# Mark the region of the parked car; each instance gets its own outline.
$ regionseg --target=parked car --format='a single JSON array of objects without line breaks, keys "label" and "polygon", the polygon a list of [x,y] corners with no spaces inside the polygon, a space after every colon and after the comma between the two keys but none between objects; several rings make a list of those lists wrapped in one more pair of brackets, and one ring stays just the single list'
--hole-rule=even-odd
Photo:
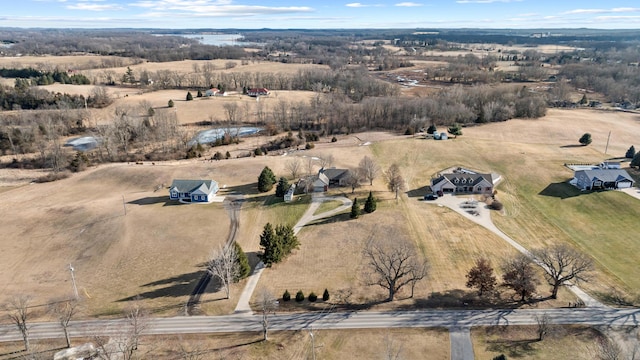
[{"label": "parked car", "polygon": [[433,193],[425,195],[423,199],[426,200],[435,200],[439,197],[437,196],[439,195]]}]

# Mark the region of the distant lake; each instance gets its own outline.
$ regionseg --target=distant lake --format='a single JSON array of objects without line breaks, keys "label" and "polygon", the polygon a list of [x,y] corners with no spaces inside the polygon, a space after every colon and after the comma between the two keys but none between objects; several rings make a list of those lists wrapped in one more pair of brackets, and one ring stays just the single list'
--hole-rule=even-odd
[{"label": "distant lake", "polygon": [[188,146],[192,146],[198,144],[208,144],[213,143],[217,140],[224,137],[225,134],[228,134],[232,136],[239,137],[247,136],[255,134],[261,131],[261,128],[253,127],[231,127],[229,128],[219,128],[207,130],[202,131],[198,132],[194,138],[188,142]]},{"label": "distant lake", "polygon": [[239,34],[167,34],[170,35],[177,36],[181,36],[186,38],[198,40],[202,44],[207,45],[222,46],[226,46],[241,45],[237,42],[245,38]]}]

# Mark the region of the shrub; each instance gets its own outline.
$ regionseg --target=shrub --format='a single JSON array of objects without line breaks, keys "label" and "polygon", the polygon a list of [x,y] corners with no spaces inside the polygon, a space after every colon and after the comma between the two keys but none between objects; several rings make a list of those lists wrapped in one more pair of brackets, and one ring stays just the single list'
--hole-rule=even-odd
[{"label": "shrub", "polygon": [[192,96],[191,92],[188,92],[186,96],[186,101],[191,101],[193,100],[193,96]]},{"label": "shrub", "polygon": [[197,96],[198,98],[203,97],[203,95],[201,91],[202,90],[198,90],[197,92]]},{"label": "shrub", "polygon": [[308,299],[310,302],[314,302],[316,301],[318,297],[317,296],[314,292],[311,292],[308,297]]},{"label": "shrub", "polygon": [[325,289],[323,293],[322,299],[324,300],[322,301],[328,301],[330,299],[330,295],[327,289]]},{"label": "shrub", "polygon": [[427,132],[429,134],[433,134],[437,132],[437,127],[433,124],[432,124],[428,127]]},{"label": "shrub", "polygon": [[507,360],[506,356],[503,354],[500,355],[495,357],[494,356],[493,360]]},{"label": "shrub", "polygon": [[592,142],[592,138],[590,133],[584,133],[579,140],[579,143],[586,147],[588,145]]},{"label": "shrub", "polygon": [[173,100],[170,99],[168,102],[168,106],[169,108],[173,108],[174,107],[174,103]]},{"label": "shrub", "polygon": [[289,290],[285,290],[284,294],[283,292],[282,300],[286,302],[291,300],[291,296],[289,292],[287,291]]},{"label": "shrub", "polygon": [[404,135],[414,135],[415,133],[415,128],[411,126],[409,126],[405,131]]},{"label": "shrub", "polygon": [[334,135],[331,140],[331,142],[337,142],[337,139]]},{"label": "shrub", "polygon": [[500,201],[496,200],[493,200],[489,206],[489,208],[495,210],[500,211],[503,209],[503,205]]},{"label": "shrub", "polygon": [[305,148],[307,150],[312,149],[316,146],[312,143],[306,143]]},{"label": "shrub", "polygon": [[295,298],[296,302],[300,302],[304,301],[305,297],[303,292],[301,291],[303,290],[299,290],[296,294]]},{"label": "shrub", "polygon": [[256,148],[254,151],[254,155],[256,156],[260,156],[263,155],[262,150],[261,148]]},{"label": "shrub", "polygon": [[231,155],[229,151],[227,151],[225,155],[226,160],[227,159],[230,159],[231,157]]},{"label": "shrub", "polygon": [[213,155],[212,160],[220,160],[222,159],[222,155],[219,151],[217,152]]}]

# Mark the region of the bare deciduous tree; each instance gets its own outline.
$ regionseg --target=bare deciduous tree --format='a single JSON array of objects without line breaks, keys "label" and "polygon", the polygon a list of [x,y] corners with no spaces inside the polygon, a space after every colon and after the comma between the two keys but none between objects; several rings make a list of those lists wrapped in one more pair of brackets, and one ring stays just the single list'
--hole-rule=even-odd
[{"label": "bare deciduous tree", "polygon": [[560,244],[532,251],[535,258],[544,265],[546,271],[545,276],[548,284],[552,286],[552,291],[551,298],[556,299],[559,288],[568,281],[588,281],[587,275],[593,268],[592,261],[584,254],[564,244]]},{"label": "bare deciduous tree", "polygon": [[328,154],[321,157],[320,158],[319,162],[321,167],[324,168],[328,168],[332,166],[335,160],[333,156],[334,155]]},{"label": "bare deciduous tree", "polygon": [[355,187],[356,188],[360,186],[360,177],[359,177],[357,172],[353,170],[349,170],[349,172],[345,179],[345,184],[350,187],[351,187],[352,191],[352,195],[355,191]]},{"label": "bare deciduous tree", "polygon": [[395,296],[399,290],[407,284],[411,284],[412,290],[416,283],[426,277],[428,267],[427,262],[417,258],[416,250],[405,240],[394,241],[389,243],[373,239],[369,239],[363,251],[363,254],[368,264],[367,284],[380,286],[388,291],[388,296],[387,301],[393,301]]},{"label": "bare deciduous tree", "polygon": [[69,322],[78,311],[79,309],[79,304],[78,300],[74,299],[69,300],[55,301],[49,305],[49,310],[56,318],[61,326],[63,330],[68,349],[71,347],[71,342],[68,330]]},{"label": "bare deciduous tree", "polygon": [[31,298],[25,295],[21,295],[12,298],[6,306],[8,316],[12,323],[16,325],[22,336],[25,348],[25,351],[30,352],[29,331],[29,327],[27,323],[29,316],[29,305]]},{"label": "bare deciduous tree", "polygon": [[277,306],[277,302],[275,298],[271,292],[263,288],[260,292],[258,296],[258,303],[262,317],[263,340],[268,342],[268,332],[270,324],[269,321],[269,316],[274,313]]},{"label": "bare deciduous tree", "polygon": [[227,300],[230,298],[230,284],[234,282],[238,278],[239,272],[239,267],[237,261],[237,253],[232,243],[231,246],[221,246],[218,250],[214,251],[207,265],[207,271],[209,271],[212,276],[218,278],[225,292]]},{"label": "bare deciduous tree", "polygon": [[300,160],[298,157],[294,157],[286,162],[285,166],[288,171],[290,172],[291,176],[294,180],[297,179],[298,176],[300,172],[302,165]]},{"label": "bare deciduous tree", "polygon": [[314,172],[314,165],[315,161],[313,157],[307,157],[306,166],[306,170],[308,175],[312,175]]},{"label": "bare deciduous tree", "polygon": [[388,187],[390,191],[395,192],[395,199],[398,200],[398,193],[404,190],[406,186],[405,181],[401,174],[399,166],[396,164],[392,164],[385,173],[386,178]]},{"label": "bare deciduous tree", "polygon": [[544,312],[541,316],[537,315],[535,317],[537,328],[538,341],[542,341],[544,338],[548,333],[551,325],[549,316],[545,313]]},{"label": "bare deciduous tree", "polygon": [[379,167],[374,160],[367,156],[365,156],[360,162],[358,168],[362,178],[369,181],[371,186],[374,179],[379,175],[380,171]]}]

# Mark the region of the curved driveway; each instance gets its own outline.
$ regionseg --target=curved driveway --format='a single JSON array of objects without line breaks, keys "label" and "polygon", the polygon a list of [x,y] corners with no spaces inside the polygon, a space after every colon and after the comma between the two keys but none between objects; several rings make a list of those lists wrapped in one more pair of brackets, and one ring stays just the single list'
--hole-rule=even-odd
[{"label": "curved driveway", "polygon": [[[329,217],[348,209],[352,206],[351,200],[341,196],[327,196],[323,193],[313,193],[310,206],[293,228],[294,234],[297,234],[308,223],[324,218]],[[263,262],[259,262],[253,272],[249,277],[248,281],[241,295],[234,312],[249,315],[253,314],[250,305],[250,299],[256,287],[260,277],[265,267]],[[322,202],[333,200],[341,201],[343,205],[335,209],[315,215],[314,214]]]}]

